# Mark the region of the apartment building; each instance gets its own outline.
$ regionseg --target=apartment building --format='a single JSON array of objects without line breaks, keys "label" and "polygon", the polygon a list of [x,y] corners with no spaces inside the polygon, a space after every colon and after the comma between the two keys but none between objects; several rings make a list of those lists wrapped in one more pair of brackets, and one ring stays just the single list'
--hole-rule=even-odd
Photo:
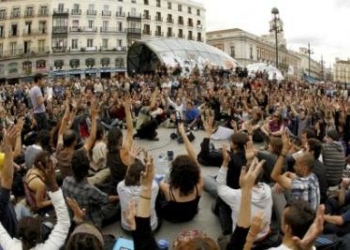
[{"label": "apartment building", "polygon": [[84,1],[53,0],[43,1],[34,0],[30,1],[20,0],[0,0],[0,82],[7,81],[11,83],[22,81],[30,81],[35,73],[39,72],[44,73],[53,78],[86,77],[109,77],[126,72],[126,60],[128,47],[135,41],[151,37],[161,37],[180,38],[205,42],[205,9],[203,5],[194,1],[182,0],[102,0],[98,2],[90,0]]}]

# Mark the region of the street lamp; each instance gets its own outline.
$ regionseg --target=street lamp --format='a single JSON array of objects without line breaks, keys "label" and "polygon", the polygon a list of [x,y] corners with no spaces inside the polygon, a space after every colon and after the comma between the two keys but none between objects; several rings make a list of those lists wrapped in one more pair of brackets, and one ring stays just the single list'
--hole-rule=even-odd
[{"label": "street lamp", "polygon": [[308,57],[308,63],[309,61],[308,70],[309,76],[311,76],[310,71],[311,73],[311,54],[313,54],[313,51],[311,49],[310,43],[308,43],[308,51],[307,49]]},{"label": "street lamp", "polygon": [[283,32],[283,28],[282,27],[278,25],[279,17],[279,10],[275,7],[274,7],[271,12],[273,15],[273,22],[272,26],[270,30],[270,32],[274,31],[275,33],[276,52],[276,68],[278,68],[278,34],[279,33]]}]

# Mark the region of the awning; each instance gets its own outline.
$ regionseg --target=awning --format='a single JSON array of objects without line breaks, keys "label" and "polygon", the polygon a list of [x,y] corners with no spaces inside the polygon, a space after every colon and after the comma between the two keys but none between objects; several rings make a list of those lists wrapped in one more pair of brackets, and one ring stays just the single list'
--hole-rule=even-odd
[{"label": "awning", "polygon": [[305,74],[303,77],[303,81],[304,80],[309,83],[314,84],[319,82],[320,80],[311,76]]}]

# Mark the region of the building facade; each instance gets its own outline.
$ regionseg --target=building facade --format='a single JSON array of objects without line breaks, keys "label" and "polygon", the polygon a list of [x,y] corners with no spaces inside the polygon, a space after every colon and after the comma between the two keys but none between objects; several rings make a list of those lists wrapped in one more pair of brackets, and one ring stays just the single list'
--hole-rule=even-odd
[{"label": "building facade", "polygon": [[336,58],[336,61],[334,65],[334,81],[340,83],[345,83],[350,84],[350,59],[346,60],[341,60],[338,58]]},{"label": "building facade", "polygon": [[309,58],[308,49],[306,48],[300,48],[298,52],[295,53],[299,56],[299,57],[301,61],[300,66],[301,70],[301,74],[305,76],[310,76],[315,79],[320,80],[324,80],[325,78],[325,70],[321,62],[319,62],[311,58]]},{"label": "building facade", "polygon": [[[207,43],[220,49],[231,55],[235,59],[244,67],[251,64],[262,62],[273,65],[276,65],[276,47],[275,42],[270,41],[271,35],[263,36],[258,36],[237,28],[226,30],[207,32]],[[279,33],[279,47],[278,51],[279,63],[278,67],[284,75],[290,74],[288,75],[300,78],[300,59],[296,53],[286,49],[285,40]]]},{"label": "building facade", "polygon": [[24,81],[31,80],[33,75],[38,72],[49,74],[52,77],[85,77],[89,76],[108,77],[126,71],[126,63],[127,49],[134,41],[151,37],[164,37],[181,38],[200,41],[205,41],[205,9],[202,4],[186,0],[102,0],[98,2],[90,0],[85,1],[51,0],[44,1],[34,0],[30,1],[22,0],[0,0],[0,77],[1,81],[17,82],[19,78]]}]

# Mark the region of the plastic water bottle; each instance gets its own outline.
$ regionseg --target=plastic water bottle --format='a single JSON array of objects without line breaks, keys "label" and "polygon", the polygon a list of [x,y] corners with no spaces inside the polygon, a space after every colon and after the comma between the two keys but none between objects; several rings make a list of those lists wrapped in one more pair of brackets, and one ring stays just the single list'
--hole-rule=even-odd
[{"label": "plastic water bottle", "polygon": [[157,244],[158,244],[158,248],[164,250],[168,250],[169,248],[169,242],[167,240],[161,239],[160,239]]}]

